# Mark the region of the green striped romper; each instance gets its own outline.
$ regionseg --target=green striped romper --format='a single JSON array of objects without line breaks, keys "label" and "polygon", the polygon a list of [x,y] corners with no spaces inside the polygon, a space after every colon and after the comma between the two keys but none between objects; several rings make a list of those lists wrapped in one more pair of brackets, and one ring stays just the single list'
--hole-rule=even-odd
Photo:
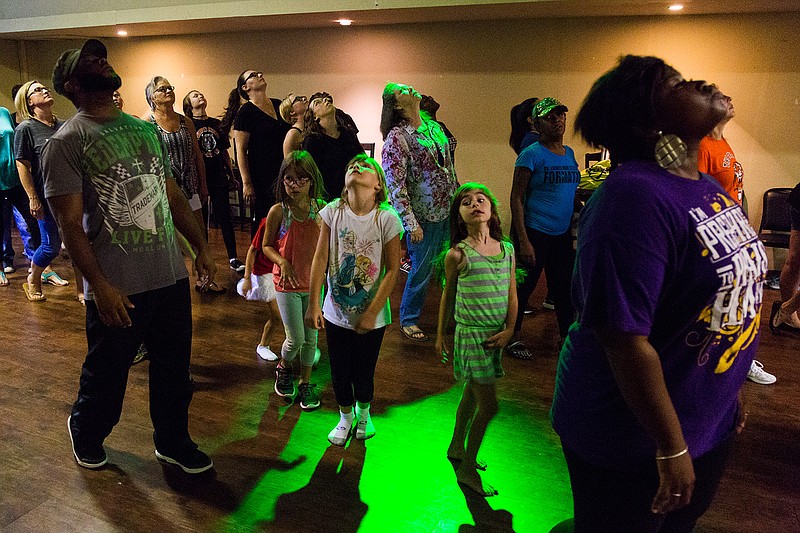
[{"label": "green striped romper", "polygon": [[501,364],[502,348],[486,349],[483,344],[488,338],[504,329],[508,308],[508,295],[512,270],[513,245],[507,242],[502,242],[502,253],[497,256],[484,257],[463,241],[456,246],[466,255],[466,264],[458,274],[455,304],[454,373],[457,380],[472,380],[479,383],[491,383],[505,374]]}]

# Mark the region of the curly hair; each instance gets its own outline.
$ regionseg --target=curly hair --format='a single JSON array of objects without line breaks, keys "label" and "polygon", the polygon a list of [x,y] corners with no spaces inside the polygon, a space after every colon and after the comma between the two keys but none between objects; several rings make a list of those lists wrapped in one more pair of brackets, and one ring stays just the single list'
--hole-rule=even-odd
[{"label": "curly hair", "polygon": [[657,135],[658,125],[657,96],[668,79],[678,72],[659,58],[628,55],[620,59],[618,65],[604,74],[594,83],[576,116],[575,131],[594,147],[604,147],[608,149],[615,164],[629,160],[654,160],[653,149]]}]

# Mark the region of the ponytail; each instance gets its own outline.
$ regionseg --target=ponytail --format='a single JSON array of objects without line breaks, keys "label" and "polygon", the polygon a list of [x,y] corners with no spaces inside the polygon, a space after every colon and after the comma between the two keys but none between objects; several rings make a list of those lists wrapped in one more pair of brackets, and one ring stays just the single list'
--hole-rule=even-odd
[{"label": "ponytail", "polygon": [[230,92],[228,99],[228,105],[225,109],[225,112],[221,121],[221,131],[225,136],[229,135],[235,118],[241,106],[241,103],[238,86]]}]

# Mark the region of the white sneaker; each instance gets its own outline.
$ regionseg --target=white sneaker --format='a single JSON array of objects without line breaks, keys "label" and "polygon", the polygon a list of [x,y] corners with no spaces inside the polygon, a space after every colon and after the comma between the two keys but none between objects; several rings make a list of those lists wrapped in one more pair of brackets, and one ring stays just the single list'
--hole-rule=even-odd
[{"label": "white sneaker", "polygon": [[774,383],[777,379],[775,375],[769,373],[763,370],[763,364],[756,360],[753,360],[747,376],[748,379],[756,383],[765,385]]},{"label": "white sneaker", "polygon": [[279,359],[278,355],[277,355],[267,346],[263,346],[259,344],[256,349],[256,352],[261,359],[268,361],[275,361]]}]

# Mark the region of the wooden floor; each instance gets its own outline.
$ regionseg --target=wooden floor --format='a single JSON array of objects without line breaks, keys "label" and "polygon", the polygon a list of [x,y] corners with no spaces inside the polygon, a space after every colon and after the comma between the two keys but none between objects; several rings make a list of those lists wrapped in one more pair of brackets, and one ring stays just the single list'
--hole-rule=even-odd
[{"label": "wooden floor", "polygon": [[[0,290],[0,530],[11,532],[174,532],[195,531],[356,532],[440,532],[463,531],[544,532],[571,515],[571,499],[565,464],[547,416],[552,396],[556,360],[553,313],[538,309],[543,295],[538,291],[530,301],[538,312],[525,319],[525,337],[535,349],[534,361],[504,360],[507,376],[499,384],[500,412],[488,431],[481,455],[490,463],[486,476],[501,493],[489,501],[460,491],[445,455],[459,394],[450,369],[438,365],[431,346],[406,341],[394,324],[387,332],[377,372],[373,414],[378,433],[373,440],[352,443],[345,449],[329,446],[325,436],[338,420],[325,354],[313,378],[322,390],[323,408],[304,414],[296,405],[288,406],[273,393],[274,364],[258,360],[254,351],[264,320],[260,303],[246,302],[233,291],[236,276],[226,267],[220,233],[212,232],[212,243],[228,293],[218,297],[193,294],[194,332],[192,373],[197,383],[190,419],[192,435],[217,465],[211,475],[185,476],[155,461],[147,400],[147,362],[132,368],[122,420],[106,442],[110,465],[100,471],[88,471],[74,464],[65,423],[75,397],[85,345],[83,308],[75,300],[74,287],[46,287],[47,303],[30,304],[23,295],[24,268],[9,277],[12,286]],[[750,402],[749,426],[739,439],[716,501],[696,530],[704,532],[800,532],[800,375],[800,340],[773,336],[764,325],[758,359],[779,378],[775,386],[745,385]],[[420,325],[429,332],[435,328],[439,291],[432,290]],[[72,279],[68,264],[61,258],[53,265],[60,274]],[[395,318],[402,288],[399,284],[392,299]],[[767,290],[765,314],[778,292]],[[243,254],[246,235],[238,234],[240,249]]]}]

